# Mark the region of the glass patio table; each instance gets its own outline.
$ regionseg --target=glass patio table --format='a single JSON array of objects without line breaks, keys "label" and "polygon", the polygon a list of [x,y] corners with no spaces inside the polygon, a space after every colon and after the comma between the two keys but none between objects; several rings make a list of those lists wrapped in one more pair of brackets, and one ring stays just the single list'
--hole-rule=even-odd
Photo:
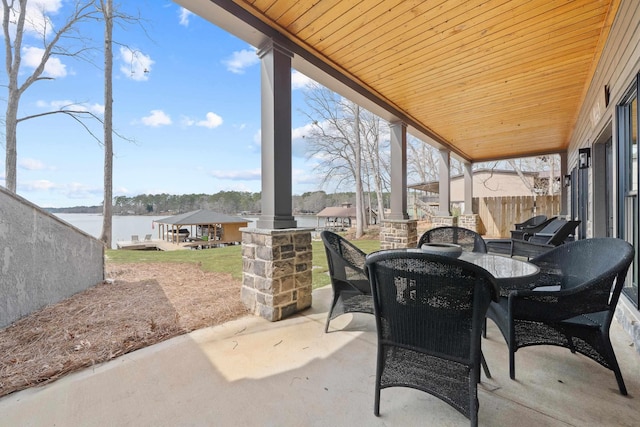
[{"label": "glass patio table", "polygon": [[[504,256],[484,253],[463,251],[457,258],[483,268],[489,272],[495,279],[500,288],[501,296],[508,296],[509,292],[513,290],[524,289],[530,289],[531,285],[537,278],[540,273],[538,266],[525,261]],[[406,252],[424,252],[419,248],[407,248]]]}]

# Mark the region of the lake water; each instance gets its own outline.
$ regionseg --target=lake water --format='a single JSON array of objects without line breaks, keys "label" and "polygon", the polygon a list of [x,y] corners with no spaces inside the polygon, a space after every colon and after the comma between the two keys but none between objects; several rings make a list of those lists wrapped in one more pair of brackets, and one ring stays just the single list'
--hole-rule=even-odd
[{"label": "lake water", "polygon": [[[158,231],[158,225],[153,223],[153,221],[168,217],[166,215],[158,216],[135,216],[113,216],[112,227],[112,249],[116,248],[117,242],[122,241],[130,241],[132,235],[137,235],[142,240],[146,234],[151,234],[153,239],[159,238]],[[54,215],[87,233],[97,238],[101,236],[103,218],[101,214],[79,214],[57,213]],[[317,228],[317,216],[301,216],[295,217],[298,227],[305,228]],[[254,228],[258,218],[252,217],[242,217],[253,222],[248,223],[248,228]]]}]

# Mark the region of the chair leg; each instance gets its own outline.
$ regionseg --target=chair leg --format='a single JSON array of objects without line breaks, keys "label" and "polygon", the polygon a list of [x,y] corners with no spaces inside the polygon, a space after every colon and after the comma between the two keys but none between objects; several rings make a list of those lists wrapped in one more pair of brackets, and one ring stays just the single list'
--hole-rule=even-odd
[{"label": "chair leg", "polygon": [[515,381],[515,355],[514,350],[513,352],[511,348],[509,348],[509,366],[510,378]]},{"label": "chair leg", "polygon": [[605,351],[605,356],[615,375],[618,386],[621,394],[625,396],[627,395],[627,391],[621,372],[620,368],[608,335],[605,337],[600,337],[601,344]]},{"label": "chair leg", "polygon": [[487,319],[485,316],[484,320],[482,332],[483,338],[486,338],[487,336]]},{"label": "chair leg", "polygon": [[327,320],[325,326],[325,333],[327,333],[328,332],[329,324],[331,320],[333,312],[338,300],[339,295],[334,294],[334,295],[329,311],[327,316]]},{"label": "chair leg", "polygon": [[374,412],[374,416],[379,416],[380,412],[380,387],[379,378],[376,379],[375,391]]},{"label": "chair leg", "polygon": [[[486,377],[490,379],[491,377],[492,379],[491,374],[483,354],[481,351],[481,364],[484,371]],[[480,378],[478,378],[478,382],[480,382]]]},{"label": "chair leg", "polygon": [[621,372],[616,362],[616,364],[614,371],[614,372],[619,389],[621,394],[625,396],[628,394],[627,391]]}]

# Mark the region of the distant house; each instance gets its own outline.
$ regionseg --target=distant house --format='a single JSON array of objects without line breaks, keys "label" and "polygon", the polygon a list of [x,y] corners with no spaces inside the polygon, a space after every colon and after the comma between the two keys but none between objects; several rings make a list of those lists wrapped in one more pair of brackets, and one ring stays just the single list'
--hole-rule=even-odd
[{"label": "distant house", "polygon": [[[338,207],[326,207],[317,214],[318,220],[318,228],[333,229],[340,229],[349,228],[355,223],[356,217],[356,208],[352,207],[350,203],[345,203]],[[319,224],[322,220],[324,224]]]},{"label": "distant house", "polygon": [[[480,169],[473,171],[473,197],[493,197],[516,196],[532,196],[539,173],[537,172],[522,172],[524,180],[520,178],[516,171],[510,170]],[[459,203],[464,202],[464,175],[455,175],[450,178],[450,199],[452,203]],[[420,190],[435,195],[439,193],[439,181],[429,181],[431,182],[413,184],[408,186],[409,189]],[[437,201],[437,197],[434,197],[434,201]]]},{"label": "distant house", "polygon": [[226,215],[207,210],[202,209],[154,221],[159,224],[159,234],[161,239],[177,243],[187,240],[191,240],[195,242],[203,241],[207,241],[209,245],[216,244],[238,243],[242,241],[242,233],[239,228],[247,227],[249,220],[236,216]]}]

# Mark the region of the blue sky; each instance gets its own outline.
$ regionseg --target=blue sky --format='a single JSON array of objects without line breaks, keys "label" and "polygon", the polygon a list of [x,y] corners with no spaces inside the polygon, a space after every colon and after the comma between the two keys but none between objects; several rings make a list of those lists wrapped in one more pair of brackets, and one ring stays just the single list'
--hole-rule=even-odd
[{"label": "blue sky", "polygon": [[[260,90],[259,61],[253,47],[169,1],[148,0],[132,2],[119,2],[125,11],[133,15],[140,11],[145,31],[136,24],[114,28],[114,65],[114,128],[131,142],[114,137],[114,195],[216,193],[220,191],[260,191]],[[101,204],[103,196],[103,147],[71,118],[58,114],[23,122],[18,125],[18,194],[43,207],[60,207]],[[101,114],[103,107],[102,52],[96,49],[92,63],[64,57],[51,61],[45,74],[55,79],[33,84],[22,97],[19,116],[41,113],[65,105],[74,104]],[[294,71],[293,76],[293,193],[297,194],[320,189],[319,181],[312,174],[313,161],[305,160],[303,133],[306,119],[300,110],[304,107],[303,88],[308,79]],[[27,34],[23,44],[23,76],[31,73],[30,63],[40,57],[36,38]],[[92,46],[101,47],[103,27],[101,21],[82,28],[83,35]],[[66,16],[64,6],[70,2],[56,0],[37,0],[56,16]],[[4,185],[5,163],[4,132],[0,146],[0,185]],[[4,71],[0,76],[0,103],[6,102]],[[102,139],[102,131],[98,124],[92,129]],[[0,58],[4,62],[4,51]]]}]

